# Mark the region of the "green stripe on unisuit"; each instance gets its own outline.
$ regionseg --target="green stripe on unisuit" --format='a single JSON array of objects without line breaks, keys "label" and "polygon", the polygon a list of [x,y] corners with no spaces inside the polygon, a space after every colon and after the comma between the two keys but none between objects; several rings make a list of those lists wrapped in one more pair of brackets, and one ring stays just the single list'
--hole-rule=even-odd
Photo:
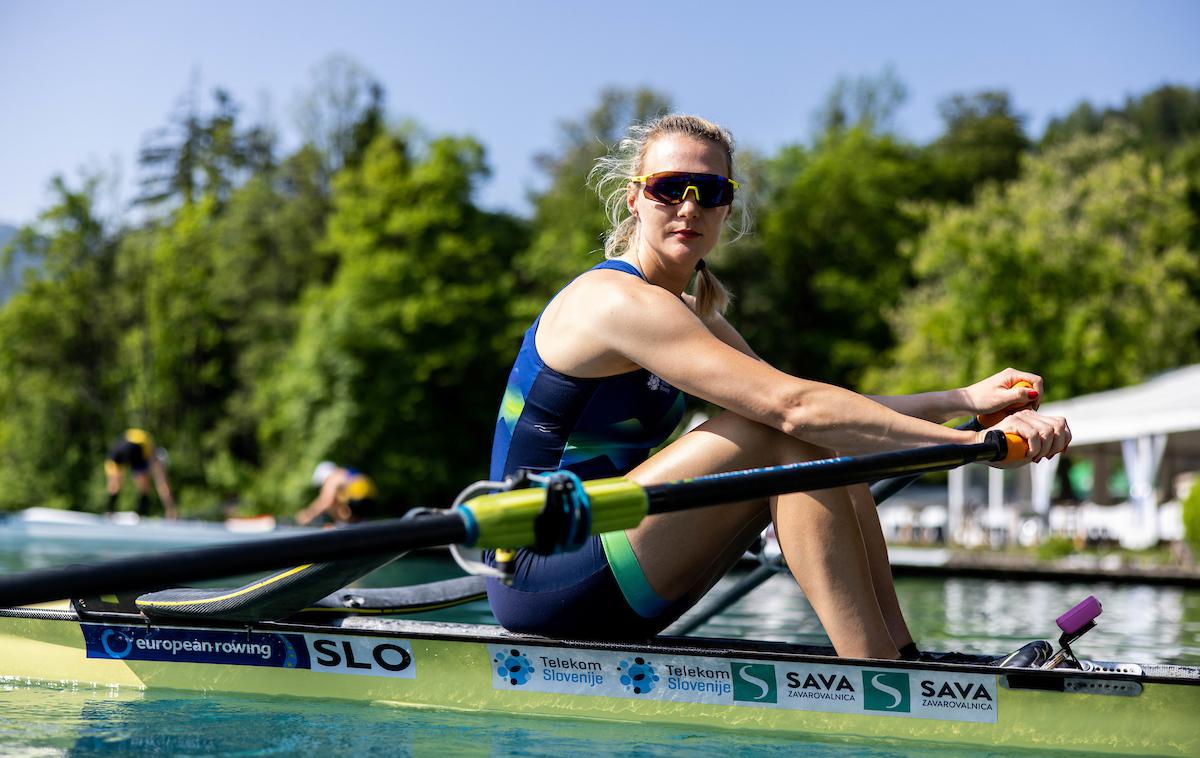
[{"label": "green stripe on unisuit", "polygon": [[634,611],[644,618],[652,618],[662,613],[668,607],[669,602],[661,598],[650,586],[640,565],[624,530],[603,533],[600,535],[605,554],[618,585],[624,597]]}]

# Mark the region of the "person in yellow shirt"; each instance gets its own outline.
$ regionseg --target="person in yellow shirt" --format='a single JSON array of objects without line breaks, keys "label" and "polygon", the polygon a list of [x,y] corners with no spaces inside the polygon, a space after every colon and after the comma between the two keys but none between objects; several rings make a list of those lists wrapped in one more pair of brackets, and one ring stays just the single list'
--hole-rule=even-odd
[{"label": "person in yellow shirt", "polygon": [[374,483],[368,476],[353,469],[341,467],[329,461],[321,461],[313,471],[312,484],[320,490],[316,498],[296,515],[296,523],[306,525],[323,516],[335,524],[355,523],[370,517],[376,508],[377,491]]},{"label": "person in yellow shirt", "polygon": [[114,441],[110,447],[105,462],[108,498],[107,513],[113,513],[128,470],[139,493],[137,513],[141,516],[149,515],[149,494],[152,477],[167,518],[173,520],[177,517],[177,508],[166,475],[167,454],[165,450],[155,446],[152,437],[142,429],[130,428]]}]

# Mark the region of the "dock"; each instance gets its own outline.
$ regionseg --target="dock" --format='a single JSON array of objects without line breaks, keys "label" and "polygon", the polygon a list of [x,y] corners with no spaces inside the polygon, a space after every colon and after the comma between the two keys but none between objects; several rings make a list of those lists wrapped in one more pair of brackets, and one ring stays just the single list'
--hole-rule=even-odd
[{"label": "dock", "polygon": [[1200,587],[1200,567],[1152,566],[1132,565],[1115,556],[1098,557],[1078,555],[1052,561],[995,553],[959,551],[943,548],[919,548],[888,546],[894,576],[898,577],[927,576],[944,578],[949,576],[1021,581],[1035,581],[1162,585]]}]

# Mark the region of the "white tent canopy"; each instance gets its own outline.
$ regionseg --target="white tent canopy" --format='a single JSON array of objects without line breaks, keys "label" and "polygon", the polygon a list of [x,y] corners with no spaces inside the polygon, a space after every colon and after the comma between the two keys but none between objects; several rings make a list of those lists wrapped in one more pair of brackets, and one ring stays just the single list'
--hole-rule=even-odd
[{"label": "white tent canopy", "polygon": [[[1071,450],[1083,452],[1089,447],[1102,446],[1119,449],[1130,484],[1130,500],[1135,512],[1134,527],[1121,541],[1129,546],[1145,546],[1157,541],[1158,480],[1164,456],[1171,457],[1182,470],[1200,468],[1200,363],[1161,374],[1141,384],[1043,405],[1040,409],[1043,414],[1067,417],[1073,436]],[[1045,516],[1049,511],[1051,492],[1059,457],[1031,466],[1032,502],[1035,510]],[[989,509],[994,522],[1002,511],[1002,470],[990,469]],[[962,487],[962,477],[951,476],[951,530],[954,534],[956,519],[961,525],[962,492],[953,492],[955,486]]]},{"label": "white tent canopy", "polygon": [[1073,447],[1135,439],[1148,436],[1200,431],[1200,363],[1159,375],[1141,384],[1043,405],[1039,411],[1046,414],[1066,417],[1073,434]]}]

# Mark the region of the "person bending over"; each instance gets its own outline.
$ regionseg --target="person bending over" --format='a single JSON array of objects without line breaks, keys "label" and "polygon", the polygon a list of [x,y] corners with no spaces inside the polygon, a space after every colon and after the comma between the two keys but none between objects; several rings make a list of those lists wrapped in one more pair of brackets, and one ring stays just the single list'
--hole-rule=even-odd
[{"label": "person bending over", "polygon": [[107,500],[107,513],[113,513],[128,470],[131,475],[138,493],[137,515],[146,517],[149,513],[149,494],[151,476],[163,507],[166,518],[173,520],[177,518],[177,509],[166,474],[168,458],[165,449],[155,446],[152,437],[142,429],[130,428],[114,441],[110,447],[105,462]]},{"label": "person bending over", "polygon": [[377,490],[372,480],[364,474],[353,469],[341,467],[329,461],[321,461],[313,471],[312,484],[320,489],[317,497],[296,515],[296,524],[307,525],[322,516],[334,524],[354,523],[371,517],[376,509]]}]

